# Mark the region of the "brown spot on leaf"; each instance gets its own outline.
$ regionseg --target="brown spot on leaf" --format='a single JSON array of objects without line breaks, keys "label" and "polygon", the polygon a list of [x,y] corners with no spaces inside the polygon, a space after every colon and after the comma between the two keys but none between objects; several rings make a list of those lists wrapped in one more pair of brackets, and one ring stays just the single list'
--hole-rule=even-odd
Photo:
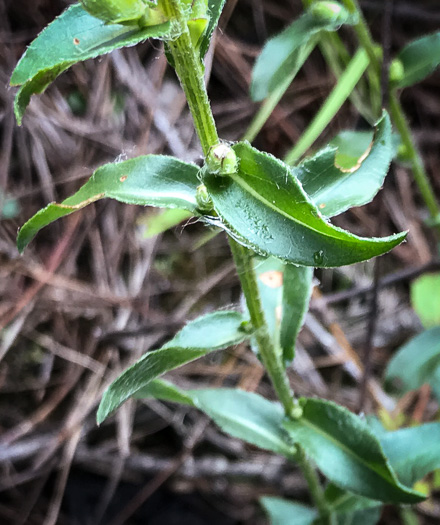
[{"label": "brown spot on leaf", "polygon": [[349,168],[344,168],[340,166],[335,162],[335,165],[341,172],[346,173],[353,173],[357,171],[361,166],[363,162],[369,155],[373,146],[374,142],[374,137],[372,141],[367,149],[358,160],[356,164],[353,167]]},{"label": "brown spot on leaf", "polygon": [[120,177],[120,182],[124,182],[126,179],[127,181],[128,175],[124,175]]},{"label": "brown spot on leaf", "polygon": [[271,288],[278,288],[282,286],[283,282],[283,273],[279,271],[269,271],[264,273],[259,276],[260,280],[267,286]]},{"label": "brown spot on leaf", "polygon": [[321,203],[320,205],[319,203],[319,208],[322,209],[323,209],[327,206],[326,205],[325,203]]},{"label": "brown spot on leaf", "polygon": [[74,45],[78,45],[80,44],[80,40],[79,39],[75,37],[73,40]]},{"label": "brown spot on leaf", "polygon": [[104,197],[106,193],[101,193],[96,195],[95,195],[86,200],[85,200],[80,203],[76,205],[68,205],[60,203],[50,203],[60,208],[74,210],[78,210]]}]

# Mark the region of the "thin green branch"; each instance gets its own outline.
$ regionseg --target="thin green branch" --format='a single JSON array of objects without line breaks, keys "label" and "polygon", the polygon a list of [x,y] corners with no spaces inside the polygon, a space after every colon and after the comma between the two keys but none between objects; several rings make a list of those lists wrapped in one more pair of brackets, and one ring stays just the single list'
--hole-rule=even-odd
[{"label": "thin green branch", "polygon": [[321,518],[326,525],[336,525],[336,517],[330,510],[316,470],[308,458],[300,445],[297,445],[297,452],[295,456],[295,459],[303,474],[307,482],[313,502],[317,508]]},{"label": "thin green branch", "polygon": [[360,48],[355,55],[344,72],[339,79],[336,85],[315,117],[309,125],[293,148],[287,154],[284,161],[289,164],[295,164],[315,141],[328,125],[352,92],[357,83],[368,66],[369,62],[368,56],[364,50]]},{"label": "thin green branch", "polygon": [[425,170],[423,161],[419,152],[415,145],[410,129],[401,105],[395,92],[392,92],[389,99],[391,116],[399,133],[404,146],[406,155],[411,164],[411,168],[413,172],[414,178],[424,201],[428,209],[432,219],[437,219],[440,215],[440,207],[438,203],[433,189],[428,176]]}]

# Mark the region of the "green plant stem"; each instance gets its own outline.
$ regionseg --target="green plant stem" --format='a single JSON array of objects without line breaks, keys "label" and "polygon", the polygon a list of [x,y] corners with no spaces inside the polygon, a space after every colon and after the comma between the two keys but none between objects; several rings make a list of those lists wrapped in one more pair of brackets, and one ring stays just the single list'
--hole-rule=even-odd
[{"label": "green plant stem", "polygon": [[293,164],[304,154],[320,135],[352,92],[357,83],[368,66],[369,62],[368,56],[364,50],[360,48],[355,55],[344,72],[339,79],[336,85],[315,117],[292,149],[287,154],[284,161],[289,164]]},{"label": "green plant stem", "polygon": [[336,525],[336,522],[334,514],[330,512],[317,472],[308,459],[304,451],[300,445],[297,445],[297,452],[295,456],[295,459],[303,474],[307,482],[312,499],[322,519],[329,525]]},{"label": "green plant stem", "polygon": [[[174,41],[167,44],[175,62],[176,70],[186,96],[205,155],[209,152],[211,147],[219,143],[219,139],[206,90],[202,68],[197,54],[192,43],[183,15],[179,10],[180,4],[177,0],[162,0],[165,13],[176,19],[180,27],[180,36]],[[277,351],[270,337],[258,290],[257,279],[252,261],[252,253],[230,237],[229,242],[247,304],[253,326],[255,330],[255,337],[261,358],[271,380],[275,390],[288,416],[292,416],[299,407],[293,396],[282,360],[281,351]],[[323,518],[330,516],[319,480],[316,472],[301,449],[298,455],[300,466],[309,485],[312,495]],[[329,525],[334,524],[329,517]]]},{"label": "green plant stem", "polygon": [[238,273],[243,292],[246,298],[248,309],[253,327],[255,331],[255,337],[260,355],[262,361],[270,377],[279,398],[285,410],[287,416],[291,416],[294,410],[297,405],[294,399],[282,361],[282,356],[281,351],[277,352],[269,334],[267,324],[264,315],[258,290],[257,280],[255,272],[253,268],[252,255],[250,251],[230,237],[230,246],[233,257]]},{"label": "green plant stem", "polygon": [[371,88],[370,93],[371,102],[376,118],[380,116],[382,103],[381,96],[381,59],[379,59],[377,52],[377,48],[371,36],[368,26],[365,21],[363,14],[358,5],[357,0],[342,0],[346,8],[352,13],[357,13],[360,21],[354,27],[356,33],[360,43],[367,53],[370,59],[369,80]]},{"label": "green plant stem", "polygon": [[[209,151],[211,147],[219,143],[219,139],[206,90],[202,68],[199,57],[192,43],[183,13],[177,0],[162,0],[162,6],[166,15],[175,20],[179,27],[179,36],[173,41],[168,42],[169,49],[174,60],[177,73],[188,101],[189,106],[205,156]],[[252,262],[252,254],[249,250],[237,243],[234,239],[229,238],[230,245],[250,314],[252,324],[256,332],[255,336],[260,355],[279,398],[283,405],[287,415],[291,415],[296,406],[282,361],[281,355],[276,349],[270,337],[259,294],[256,277]]]},{"label": "green plant stem", "polygon": [[203,68],[200,59],[193,46],[190,35],[184,15],[181,10],[178,0],[162,0],[162,5],[165,15],[174,20],[180,34],[174,41],[168,41],[169,50],[174,60],[174,65],[184,91],[205,156],[209,151],[210,147],[219,143],[219,139],[215,123],[205,85]]},{"label": "green plant stem", "polygon": [[435,194],[424,167],[423,161],[418,150],[415,146],[411,132],[402,107],[395,92],[391,92],[389,101],[390,103],[390,112],[394,123],[399,132],[402,142],[405,147],[408,158],[410,162],[414,177],[419,190],[432,218],[434,219],[440,216],[440,207],[436,199]]}]

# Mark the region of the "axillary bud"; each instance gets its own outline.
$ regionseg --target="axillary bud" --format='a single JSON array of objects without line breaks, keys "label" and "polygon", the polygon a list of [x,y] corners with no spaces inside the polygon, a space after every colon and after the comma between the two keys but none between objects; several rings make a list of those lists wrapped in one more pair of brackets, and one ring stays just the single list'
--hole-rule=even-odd
[{"label": "axillary bud", "polygon": [[224,143],[221,143],[212,147],[211,148],[206,158],[206,167],[208,172],[210,173],[227,176],[236,173],[238,169],[238,159],[232,147]]}]

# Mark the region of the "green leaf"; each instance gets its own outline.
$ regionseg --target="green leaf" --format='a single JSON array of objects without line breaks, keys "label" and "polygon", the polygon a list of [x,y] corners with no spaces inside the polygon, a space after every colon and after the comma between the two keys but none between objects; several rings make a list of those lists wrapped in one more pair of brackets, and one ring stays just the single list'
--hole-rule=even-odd
[{"label": "green leaf", "polygon": [[425,36],[411,42],[404,47],[400,52],[396,58],[400,61],[403,67],[403,74],[399,75],[400,79],[395,80],[394,87],[399,88],[407,87],[415,84],[421,81],[433,72],[440,65],[440,32]]},{"label": "green leaf", "polygon": [[279,404],[271,402],[256,394],[235,389],[209,389],[205,390],[192,390],[191,394],[197,407],[208,415],[225,432],[235,437],[243,440],[256,446],[291,458],[295,452],[295,447],[290,444],[286,433],[281,426],[285,413]]},{"label": "green leaf", "polygon": [[254,101],[260,101],[264,99],[282,83],[285,77],[298,69],[303,63],[302,56],[311,40],[315,38],[322,31],[336,31],[341,25],[356,23],[356,17],[348,12],[342,5],[339,16],[332,19],[326,19],[316,16],[311,12],[307,12],[278,35],[268,41],[264,47],[254,66],[251,87],[251,96]]},{"label": "green leaf", "polygon": [[317,267],[330,267],[346,265],[365,260],[384,253],[400,243],[405,238],[406,232],[380,239],[375,238],[367,239],[358,237],[331,225],[323,219],[320,212],[313,203],[287,165],[270,155],[259,151],[245,141],[232,146],[239,160],[238,172],[229,176],[218,176],[214,174],[204,173],[204,180],[214,204],[214,208],[221,220],[212,217],[210,222],[223,228],[241,244],[262,255],[273,256],[297,265]]},{"label": "green leaf", "polygon": [[411,302],[413,307],[425,328],[430,328],[440,325],[440,273],[434,274],[426,274],[413,281],[411,285]]},{"label": "green leaf", "polygon": [[201,357],[212,351],[222,349],[240,343],[252,335],[242,330],[242,324],[245,320],[240,313],[232,311],[221,311],[205,315],[189,323],[170,341],[160,349],[149,352],[121,374],[104,392],[97,414],[97,421],[99,425],[104,420],[125,401],[147,385],[151,381],[168,371]]},{"label": "green leaf", "polygon": [[154,379],[135,393],[132,398],[139,399],[155,398],[163,401],[167,401],[190,406],[195,406],[193,398],[188,392],[180,389],[170,382],[160,379]]},{"label": "green leaf", "polygon": [[80,0],[80,4],[89,14],[110,24],[121,23],[136,23],[146,13],[147,7],[142,0]]},{"label": "green leaf", "polygon": [[282,312],[283,284],[285,265],[281,260],[270,257],[265,259],[258,257],[254,257],[254,266],[257,277],[257,282],[261,300],[270,335],[275,344],[278,344]]},{"label": "green leaf", "polygon": [[218,24],[219,19],[223,9],[226,0],[208,0],[209,17],[209,21],[205,31],[201,39],[200,44],[200,54],[202,61],[205,56],[209,48],[210,42],[214,31]]},{"label": "green leaf", "polygon": [[22,226],[18,234],[17,245],[21,253],[40,229],[54,221],[85,207],[89,204],[103,198],[110,198],[129,204],[146,205],[173,208],[183,208],[195,214],[197,209],[196,196],[196,190],[199,183],[197,176],[198,170],[197,166],[180,161],[172,157],[156,155],[148,155],[139,157],[118,163],[107,164],[97,169],[87,183],[80,188],[78,192],[65,200],[60,204],[52,203],[38,212]]},{"label": "green leaf", "polygon": [[298,420],[285,421],[284,426],[294,443],[299,443],[326,477],[332,482],[342,488],[369,498],[391,503],[415,503],[423,500],[423,496],[400,483],[391,468],[384,454],[379,442],[368,427],[367,423],[346,409],[331,402],[319,399],[303,399],[303,416]]},{"label": "green leaf", "polygon": [[302,504],[275,497],[266,497],[268,496],[260,498],[259,500],[270,520],[270,525],[312,525],[319,514],[315,509]]},{"label": "green leaf", "polygon": [[382,505],[382,502],[380,502],[354,494],[352,492],[344,490],[332,483],[330,483],[326,486],[325,493],[325,498],[330,507],[336,512],[345,512],[362,510],[373,507]]},{"label": "green leaf", "polygon": [[434,327],[417,335],[401,347],[396,353],[388,365],[386,370],[385,377],[387,381],[398,379],[399,387],[399,391],[404,392],[420,388],[424,384],[430,384],[436,397],[440,400],[440,383],[439,379],[440,369],[440,327]]},{"label": "green leaf", "polygon": [[172,209],[166,209],[154,214],[148,213],[145,216],[138,220],[138,223],[142,225],[145,228],[143,234],[144,238],[152,238],[176,226],[192,217],[193,213],[181,208],[176,208]]},{"label": "green leaf", "polygon": [[[378,506],[376,507],[352,512],[334,513],[334,525],[375,525],[379,522],[382,512],[382,508]],[[321,518],[314,521],[312,525],[326,525],[329,523],[328,518]]]},{"label": "green leaf", "polygon": [[42,93],[56,77],[75,63],[105,54],[122,47],[134,45],[148,38],[162,38],[171,35],[171,24],[167,22],[162,24],[141,28],[134,26],[126,26],[117,24],[107,25],[103,21],[88,14],[79,4],[75,4],[65,11],[40,33],[38,37],[30,44],[14,71],[11,78],[11,86],[22,86],[18,92],[15,101],[15,115],[19,124],[32,95],[36,93]]},{"label": "green leaf", "polygon": [[363,497],[341,489],[330,482],[327,486],[325,492],[325,497],[335,516],[337,525],[375,525],[380,518],[382,507],[382,503],[378,501]]},{"label": "green leaf", "polygon": [[[367,135],[362,135],[362,140],[358,142],[358,134],[350,145],[349,155],[345,153],[348,149],[345,142],[344,146],[341,164],[339,150],[329,147],[323,149],[313,157],[306,160],[292,171],[302,183],[304,191],[308,194],[322,214],[328,218],[339,214],[354,206],[360,206],[370,202],[381,188],[393,157],[394,151],[390,120],[388,114],[384,113],[376,126],[374,139],[366,144]],[[354,165],[347,167],[348,164],[353,162],[356,155]],[[341,139],[336,141],[336,145],[341,145]]]},{"label": "green leaf", "polygon": [[280,344],[283,351],[283,358],[286,363],[293,361],[295,353],[295,343],[299,332],[303,324],[308,308],[312,291],[313,273],[313,268],[305,267],[299,267],[289,264],[285,266],[283,292],[281,332],[280,330]]},{"label": "green leaf", "polygon": [[389,432],[381,437],[381,443],[385,453],[401,482],[409,486],[420,480],[427,474],[440,467],[440,423],[427,423],[420,426],[402,429],[393,432]]},{"label": "green leaf", "polygon": [[254,264],[261,301],[272,340],[282,349],[284,362],[288,363],[293,360],[294,356],[295,341],[302,326],[309,302],[312,288],[313,268],[299,267],[285,263],[272,257],[266,259],[254,258]]}]

